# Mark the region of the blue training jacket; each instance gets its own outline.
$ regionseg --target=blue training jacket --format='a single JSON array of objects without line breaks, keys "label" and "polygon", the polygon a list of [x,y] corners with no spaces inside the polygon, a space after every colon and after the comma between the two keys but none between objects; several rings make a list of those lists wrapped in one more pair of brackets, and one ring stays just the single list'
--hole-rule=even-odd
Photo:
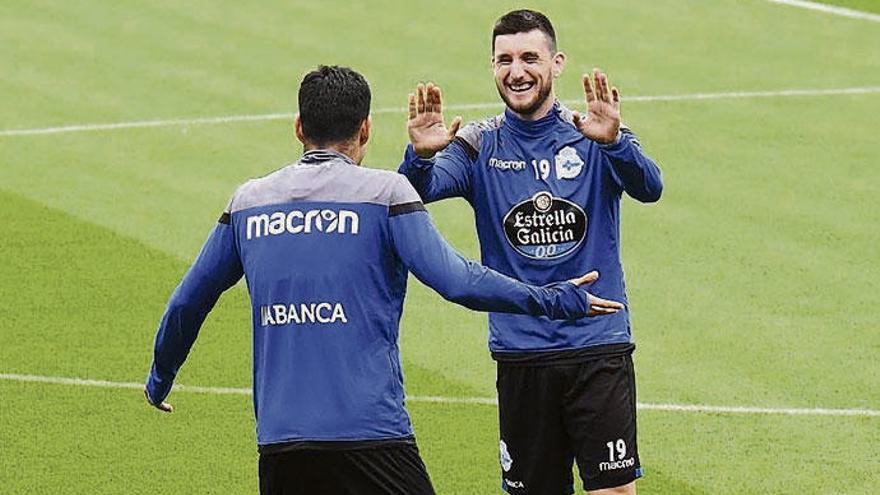
[{"label": "blue training jacket", "polygon": [[584,317],[590,309],[586,293],[567,281],[542,287],[529,286],[461,257],[439,234],[412,186],[399,173],[361,168],[343,155],[327,151],[310,151],[297,163],[240,186],[195,261],[171,297],[156,335],[153,362],[146,384],[149,401],[156,405],[166,398],[206,316],[220,296],[244,275],[251,299],[253,327],[253,385],[258,444],[262,446],[289,442],[382,440],[408,437],[414,434],[404,404],[403,380],[398,347],[399,324],[409,271],[448,300],[476,310],[533,314],[565,319]]},{"label": "blue training jacket", "polygon": [[[566,279],[596,268],[601,277],[590,289],[591,294],[626,303],[624,274],[620,258],[619,202],[623,191],[641,202],[657,202],[663,189],[659,167],[643,153],[634,134],[623,125],[617,143],[603,146],[584,137],[573,124],[572,112],[557,102],[547,117],[531,122],[522,120],[508,109],[502,115],[462,127],[454,141],[432,159],[420,159],[409,144],[399,171],[409,179],[426,203],[450,197],[466,198],[474,211],[483,264],[522,281],[538,284]],[[542,317],[495,313],[489,315],[489,346],[497,359],[508,353],[579,349],[593,346],[633,342],[628,310],[604,318],[585,318],[574,321],[555,321]]]}]

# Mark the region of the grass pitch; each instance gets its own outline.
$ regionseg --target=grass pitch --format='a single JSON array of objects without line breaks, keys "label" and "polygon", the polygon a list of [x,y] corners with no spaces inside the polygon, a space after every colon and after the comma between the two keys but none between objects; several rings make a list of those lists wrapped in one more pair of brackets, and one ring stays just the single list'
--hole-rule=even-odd
[{"label": "grass pitch", "polygon": [[[752,0],[628,2],[535,2],[553,19],[569,64],[557,91],[563,99],[579,99],[579,74],[599,65],[622,90],[624,117],[662,167],[666,186],[662,202],[649,206],[623,201],[623,254],[633,315],[640,402],[793,408],[880,408],[879,269],[878,94],[673,101],[626,101],[627,96],[880,86],[880,24]],[[374,90],[374,139],[366,164],[395,169],[406,140],[403,105],[412,86],[428,78],[442,85],[448,104],[497,103],[488,63],[491,23],[514,3],[285,2],[247,6],[234,2],[76,2],[11,0],[0,4],[0,130],[158,119],[293,112],[300,75],[320,63],[348,64],[366,74]],[[168,297],[238,183],[292,161],[300,152],[284,119],[214,125],[187,125],[31,136],[0,136],[0,205],[6,230],[0,240],[0,372],[140,383],[147,372],[155,327]],[[248,396],[174,393],[175,415],[162,415],[146,406],[139,391],[0,380],[0,485],[3,493],[255,493],[257,484],[252,412]],[[880,464],[880,418],[711,414],[647,410],[640,413],[640,451],[646,474],[638,489],[647,494],[789,493],[875,493]],[[486,349],[485,317],[453,306],[413,281],[401,328],[408,393],[415,396],[492,397],[495,369]],[[409,406],[428,468],[440,494],[499,494],[496,409],[487,405],[414,403]],[[177,383],[247,388],[250,378],[250,340],[246,293],[240,285],[227,293],[209,318]],[[462,252],[477,255],[472,216],[462,201],[447,201],[429,207],[442,231]],[[468,121],[501,111],[499,107],[462,112]],[[847,1],[844,5],[878,12],[875,2]]]}]

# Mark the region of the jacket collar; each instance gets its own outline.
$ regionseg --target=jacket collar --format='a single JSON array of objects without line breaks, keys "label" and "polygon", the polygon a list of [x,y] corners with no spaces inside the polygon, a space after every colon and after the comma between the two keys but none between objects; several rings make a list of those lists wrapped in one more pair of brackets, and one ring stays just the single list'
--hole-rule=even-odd
[{"label": "jacket collar", "polygon": [[298,163],[304,165],[320,165],[335,161],[341,161],[353,165],[357,165],[351,158],[343,154],[333,150],[321,149],[315,149],[306,152],[303,154]]},{"label": "jacket collar", "polygon": [[512,111],[508,108],[505,108],[505,120],[510,127],[515,131],[526,136],[542,136],[552,131],[557,121],[561,106],[556,100],[549,112],[543,117],[534,121],[527,121],[520,118]]}]

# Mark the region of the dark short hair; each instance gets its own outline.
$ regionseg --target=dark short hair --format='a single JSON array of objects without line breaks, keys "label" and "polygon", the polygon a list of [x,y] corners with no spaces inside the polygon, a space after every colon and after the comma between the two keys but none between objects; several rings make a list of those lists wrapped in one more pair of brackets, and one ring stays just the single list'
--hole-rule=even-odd
[{"label": "dark short hair", "polygon": [[536,29],[544,33],[550,39],[551,52],[555,53],[557,48],[555,31],[549,19],[543,14],[536,11],[525,9],[510,11],[498,19],[494,26],[492,40],[492,51],[494,54],[494,46],[495,40],[498,36],[521,33],[525,33]]},{"label": "dark short hair", "polygon": [[347,141],[355,136],[363,121],[369,116],[371,99],[371,93],[368,83],[362,75],[347,67],[319,65],[321,66],[305,75],[301,83],[298,95],[299,113],[304,137],[313,144],[322,145]]}]

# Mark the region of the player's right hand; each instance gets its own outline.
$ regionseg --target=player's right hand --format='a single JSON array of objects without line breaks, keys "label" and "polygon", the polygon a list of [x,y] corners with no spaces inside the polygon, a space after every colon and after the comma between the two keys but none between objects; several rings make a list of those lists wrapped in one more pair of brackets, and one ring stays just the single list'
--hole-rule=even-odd
[{"label": "player's right hand", "polygon": [[146,386],[144,389],[144,394],[145,398],[150,405],[164,412],[168,413],[172,413],[174,409],[172,405],[164,401],[158,404],[154,404],[151,400],[147,391]]},{"label": "player's right hand", "polygon": [[416,154],[423,158],[429,158],[445,148],[454,139],[462,121],[460,116],[455,117],[448,128],[445,124],[442,111],[441,89],[430,82],[426,85],[419,83],[415,93],[409,93],[409,113],[407,127],[411,143]]},{"label": "player's right hand", "polygon": [[[588,292],[587,292],[590,308],[587,316],[591,317],[596,316],[613,314],[624,308],[623,304],[619,302],[600,298]],[[587,286],[595,282],[599,277],[598,271],[593,271],[576,278],[569,281],[578,287]]]}]

